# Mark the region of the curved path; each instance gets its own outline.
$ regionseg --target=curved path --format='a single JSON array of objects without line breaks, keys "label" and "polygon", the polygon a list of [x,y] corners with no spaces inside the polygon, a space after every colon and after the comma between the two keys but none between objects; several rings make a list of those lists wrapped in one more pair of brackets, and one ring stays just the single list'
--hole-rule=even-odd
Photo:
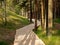
[{"label": "curved path", "polygon": [[[40,39],[38,37],[32,30],[34,29],[34,23],[29,25],[28,25],[24,27],[17,30],[16,31],[15,39],[14,44],[15,45],[45,45],[43,41]],[[39,23],[41,22],[37,21],[38,25],[39,25]]]}]

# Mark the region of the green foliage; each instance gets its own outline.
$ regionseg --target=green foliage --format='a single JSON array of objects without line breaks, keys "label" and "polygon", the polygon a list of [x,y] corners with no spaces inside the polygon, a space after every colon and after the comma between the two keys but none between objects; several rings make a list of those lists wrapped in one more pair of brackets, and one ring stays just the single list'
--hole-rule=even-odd
[{"label": "green foliage", "polygon": [[13,0],[12,3],[14,6],[18,4],[20,4],[16,1],[18,0]]},{"label": "green foliage", "polygon": [[5,41],[0,41],[0,45],[10,45]]},{"label": "green foliage", "polygon": [[46,31],[45,30],[41,30],[41,27],[39,27],[37,31],[34,31],[40,39],[42,39],[45,44],[48,45],[60,45],[60,30],[53,30],[51,31],[51,35],[48,37],[46,37]]},{"label": "green foliage", "polygon": [[[11,11],[8,11],[7,15],[8,14],[8,16],[7,17],[8,19],[7,19],[7,25],[6,26],[3,25],[3,23],[2,24],[0,23],[0,27],[6,28],[11,30],[16,30],[17,28],[21,28],[22,27],[29,24],[29,20],[24,17],[21,16]],[[0,21],[0,22],[2,22]]]},{"label": "green foliage", "polygon": [[18,5],[16,5],[15,7],[15,11],[18,15],[20,12],[21,7]]},{"label": "green foliage", "polygon": [[21,7],[25,7],[25,6],[27,2],[28,1],[24,1],[21,3]]},{"label": "green foliage", "polygon": [[27,8],[28,4],[28,1],[26,0],[24,1],[20,4],[21,8]]},{"label": "green foliage", "polygon": [[56,23],[60,23],[60,18],[59,18],[55,20]]},{"label": "green foliage", "polygon": [[3,1],[5,0],[0,0],[0,2]]}]

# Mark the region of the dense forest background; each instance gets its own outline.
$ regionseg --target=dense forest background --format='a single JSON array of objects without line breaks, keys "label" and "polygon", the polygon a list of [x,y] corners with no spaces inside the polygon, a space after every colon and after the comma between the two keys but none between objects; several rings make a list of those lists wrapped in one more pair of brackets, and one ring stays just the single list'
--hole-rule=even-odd
[{"label": "dense forest background", "polygon": [[[56,29],[59,30],[60,30],[60,0],[0,0],[0,30],[1,36],[0,37],[2,42],[3,39],[5,43],[6,40],[10,40],[6,42],[9,42],[11,45],[11,42],[13,42],[16,31],[16,29],[18,29],[34,22],[32,21],[34,18],[35,22],[33,23],[35,23],[34,27],[36,28],[33,30],[37,32],[38,28],[37,24],[37,20],[39,20],[41,24],[40,26],[42,29],[44,33],[44,30],[46,35],[45,36],[49,37],[47,36],[51,35],[51,32]],[[5,38],[2,38],[3,37]]]}]

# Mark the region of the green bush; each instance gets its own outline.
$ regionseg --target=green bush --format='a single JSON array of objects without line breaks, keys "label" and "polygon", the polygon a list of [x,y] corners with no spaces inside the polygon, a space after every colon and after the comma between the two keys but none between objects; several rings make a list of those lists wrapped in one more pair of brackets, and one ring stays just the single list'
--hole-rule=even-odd
[{"label": "green bush", "polygon": [[0,41],[0,45],[8,45],[8,43],[4,41]]}]

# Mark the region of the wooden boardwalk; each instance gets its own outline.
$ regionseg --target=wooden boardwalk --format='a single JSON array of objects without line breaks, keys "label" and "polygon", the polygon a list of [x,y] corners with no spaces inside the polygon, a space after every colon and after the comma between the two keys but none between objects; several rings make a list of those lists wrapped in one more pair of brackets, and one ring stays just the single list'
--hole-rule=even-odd
[{"label": "wooden boardwalk", "polygon": [[[45,45],[43,41],[40,39],[38,37],[32,30],[34,29],[34,23],[29,25],[28,25],[24,27],[17,30],[16,31],[15,39],[14,44],[15,45]],[[39,23],[41,22],[37,21],[38,25],[39,25]]]}]

